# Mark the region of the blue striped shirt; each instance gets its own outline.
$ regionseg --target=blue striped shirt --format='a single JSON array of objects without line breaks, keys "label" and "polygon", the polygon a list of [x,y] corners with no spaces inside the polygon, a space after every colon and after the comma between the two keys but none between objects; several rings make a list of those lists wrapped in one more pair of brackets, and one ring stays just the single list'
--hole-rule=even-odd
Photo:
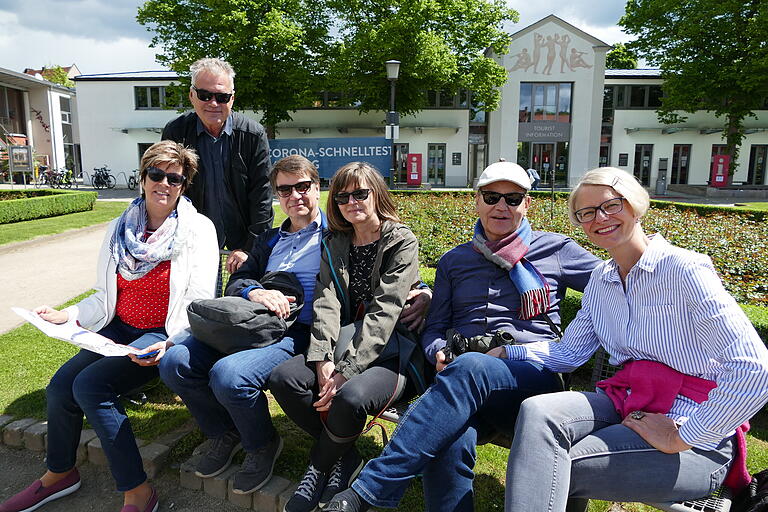
[{"label": "blue striped shirt", "polygon": [[739,306],[724,288],[708,256],[673,246],[659,234],[653,236],[643,255],[626,276],[626,290],[622,284],[617,265],[612,259],[595,268],[582,300],[582,308],[566,330],[561,343],[537,343],[508,347],[508,358],[537,362],[554,371],[568,372],[585,363],[601,345],[609,355],[611,364],[618,365],[629,360],[646,360],[662,362],[682,373],[714,381],[718,384],[701,405],[679,394],[668,414],[680,424],[680,436],[687,444],[710,451],[724,438],[732,434],[736,427],[753,416],[768,400],[768,350]]}]

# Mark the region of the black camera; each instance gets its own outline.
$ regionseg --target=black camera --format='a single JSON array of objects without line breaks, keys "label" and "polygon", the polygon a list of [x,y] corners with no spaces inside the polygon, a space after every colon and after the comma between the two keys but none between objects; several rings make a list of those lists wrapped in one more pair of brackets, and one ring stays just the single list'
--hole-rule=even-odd
[{"label": "black camera", "polygon": [[501,346],[515,343],[515,339],[513,335],[507,331],[497,330],[492,334],[480,335],[467,338],[454,329],[448,329],[446,332],[446,345],[442,350],[446,357],[446,363],[453,361],[458,356],[467,352],[474,352],[485,353],[494,348]]}]

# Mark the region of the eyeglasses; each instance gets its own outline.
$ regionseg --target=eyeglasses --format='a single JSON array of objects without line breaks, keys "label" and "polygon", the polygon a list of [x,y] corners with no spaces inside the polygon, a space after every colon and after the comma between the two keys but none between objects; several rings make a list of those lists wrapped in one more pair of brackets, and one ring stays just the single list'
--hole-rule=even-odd
[{"label": "eyeglasses", "polygon": [[358,189],[351,192],[341,192],[334,195],[334,200],[338,205],[348,204],[351,196],[357,201],[363,201],[367,199],[370,193],[370,189]]},{"label": "eyeglasses", "polygon": [[306,194],[310,189],[313,182],[311,180],[307,181],[303,181],[290,185],[280,185],[276,187],[277,194],[281,197],[285,198],[291,196],[294,188],[300,195]]},{"label": "eyeglasses", "polygon": [[494,205],[498,203],[503,196],[503,198],[508,206],[517,206],[521,204],[526,194],[514,192],[503,194],[492,191],[480,191],[484,202],[488,205]]},{"label": "eyeglasses", "polygon": [[617,197],[604,201],[600,205],[593,207],[586,207],[575,211],[574,216],[579,223],[588,223],[595,219],[598,210],[603,212],[606,216],[610,215],[614,215],[622,211],[625,198],[621,197]]},{"label": "eyeglasses", "polygon": [[186,180],[186,176],[178,173],[168,173],[154,166],[147,167],[147,176],[154,182],[161,182],[166,178],[169,185],[175,187],[181,186]]},{"label": "eyeglasses", "polygon": [[215,98],[217,103],[225,104],[229,102],[232,97],[234,93],[217,93],[202,89],[192,86],[196,93],[198,99],[204,102],[208,102]]}]

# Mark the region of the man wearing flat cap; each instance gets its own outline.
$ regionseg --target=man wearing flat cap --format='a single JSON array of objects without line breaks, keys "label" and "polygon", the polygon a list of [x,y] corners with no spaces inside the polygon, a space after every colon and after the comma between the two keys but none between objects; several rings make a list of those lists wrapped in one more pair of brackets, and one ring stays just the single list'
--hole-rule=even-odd
[{"label": "man wearing flat cap", "polygon": [[532,395],[563,390],[562,377],[537,365],[494,357],[496,348],[487,353],[469,352],[456,356],[455,344],[472,347],[489,340],[523,343],[559,338],[560,306],[568,287],[582,292],[599,260],[569,238],[559,234],[532,230],[525,215],[531,204],[531,182],[526,170],[514,163],[502,161],[488,166],[479,178],[474,199],[478,215],[472,240],[447,252],[438,262],[432,303],[422,341],[427,358],[435,364],[438,375],[434,383],[410,409],[380,456],[368,463],[350,489],[338,494],[322,509],[349,512],[367,510],[370,506],[396,507],[412,477],[422,473],[426,510],[431,511],[473,511],[473,470],[478,439],[487,440],[500,432],[511,435],[521,402]]}]

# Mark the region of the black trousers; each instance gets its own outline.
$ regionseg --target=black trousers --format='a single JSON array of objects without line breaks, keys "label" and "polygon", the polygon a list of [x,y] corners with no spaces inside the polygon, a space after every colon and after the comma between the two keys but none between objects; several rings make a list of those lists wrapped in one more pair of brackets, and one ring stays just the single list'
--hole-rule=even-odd
[{"label": "black trousers", "polygon": [[320,471],[328,472],[339,458],[352,448],[355,441],[365,426],[368,414],[376,414],[390,402],[398,401],[409,392],[411,386],[406,385],[400,392],[396,392],[398,373],[398,359],[394,358],[370,367],[360,374],[353,377],[343,385],[333,399],[324,425],[320,415],[312,405],[318,398],[319,391],[314,362],[307,363],[306,356],[302,354],[282,363],[272,371],[269,386],[273,395],[289,418],[316,440],[311,452],[311,464]]}]

